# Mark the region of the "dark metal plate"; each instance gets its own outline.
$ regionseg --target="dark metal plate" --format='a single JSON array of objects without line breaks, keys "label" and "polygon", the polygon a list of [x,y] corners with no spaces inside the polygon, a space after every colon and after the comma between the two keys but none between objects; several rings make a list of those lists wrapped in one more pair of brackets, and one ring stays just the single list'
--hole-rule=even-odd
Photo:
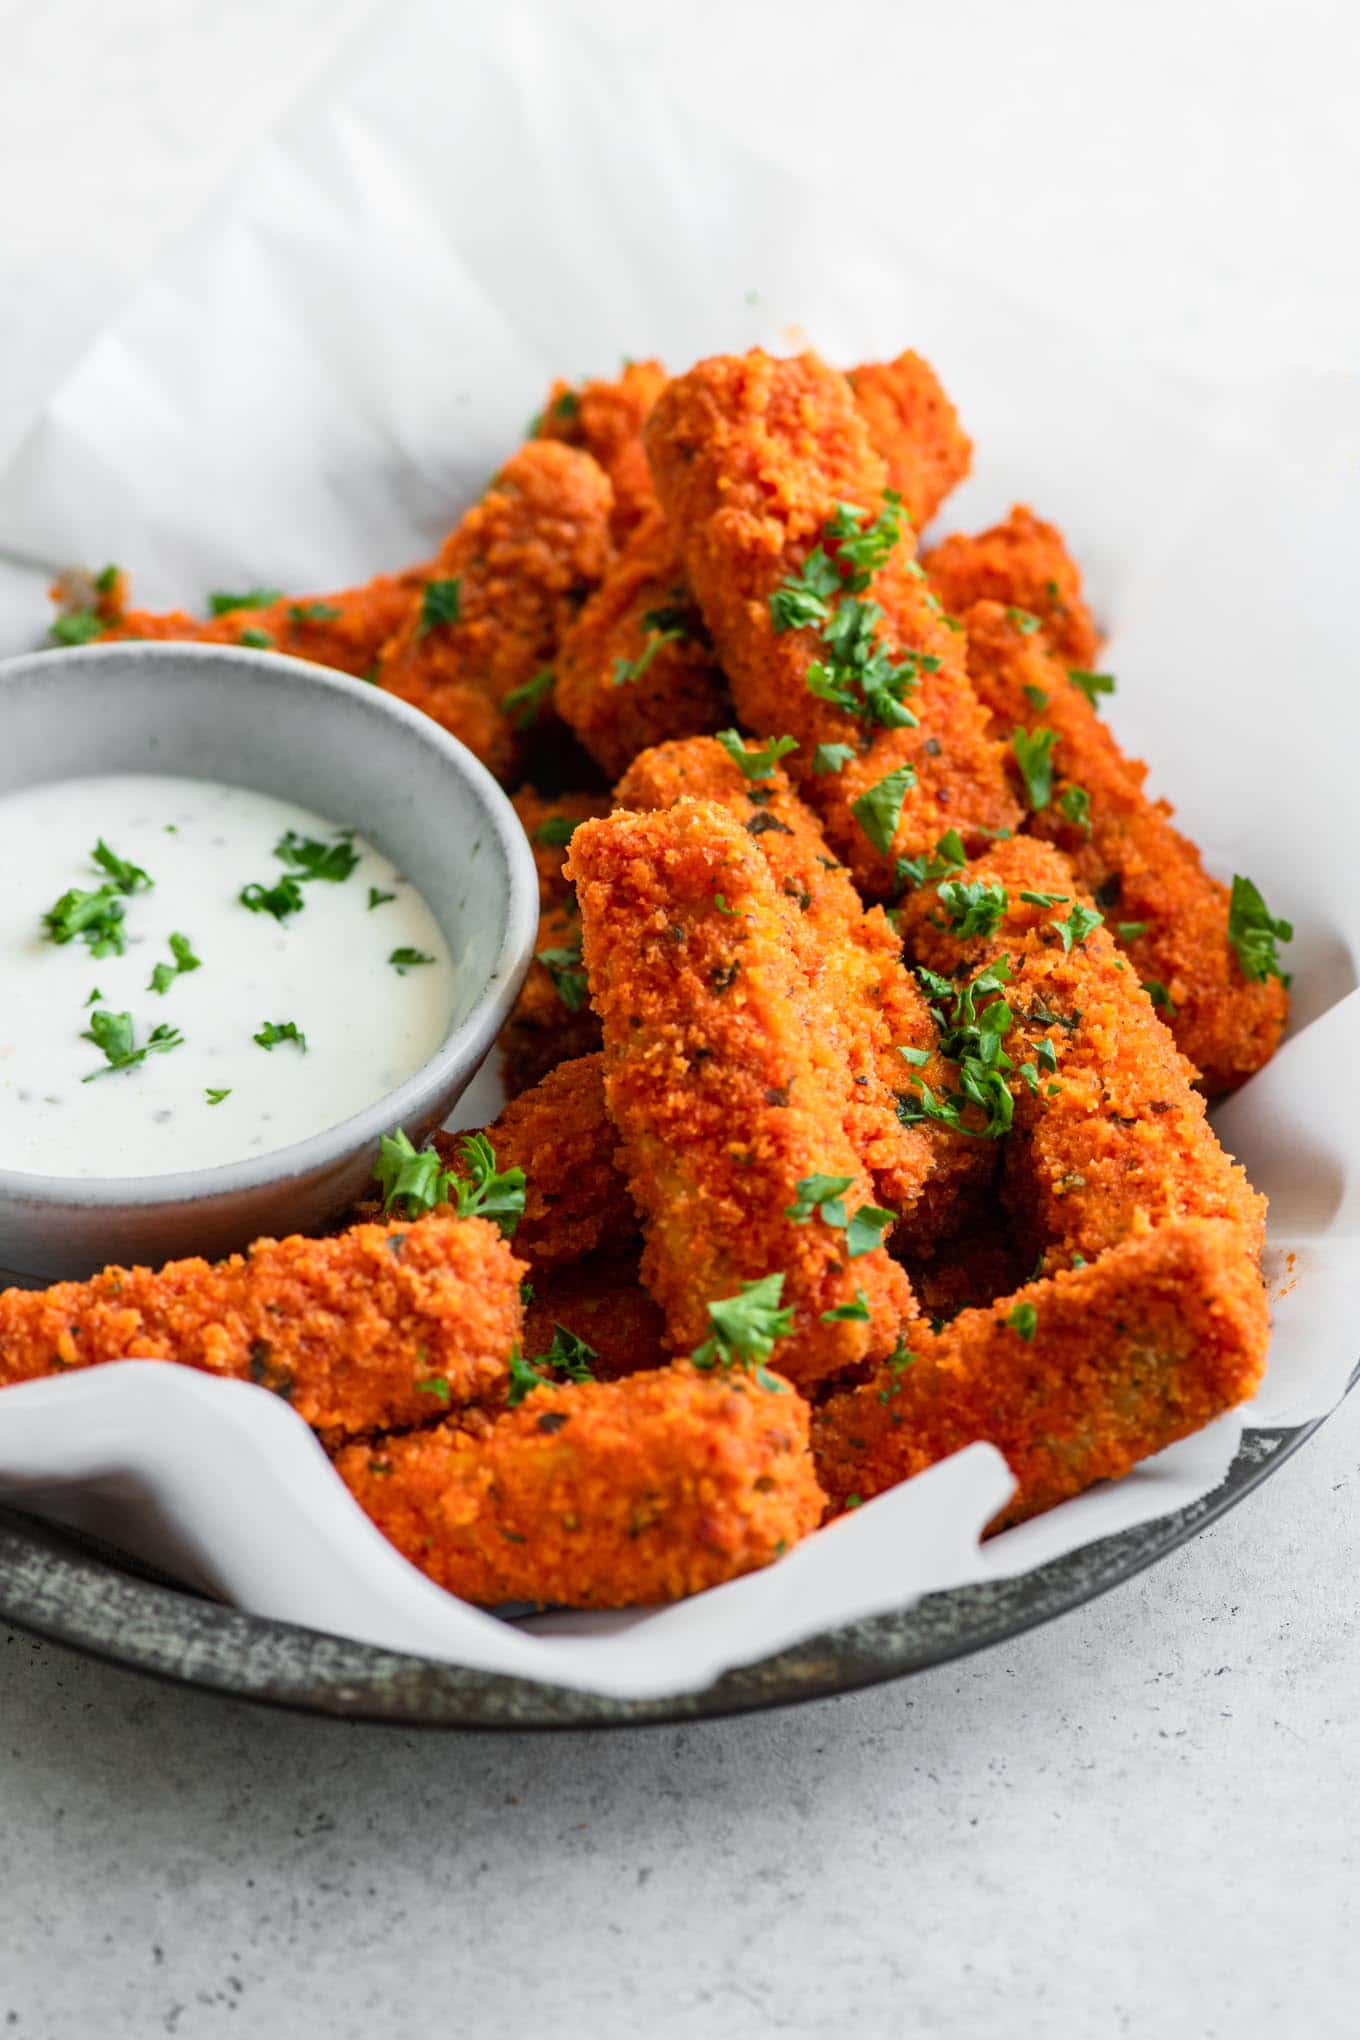
[{"label": "dark metal plate", "polygon": [[1017,1577],[930,1595],[908,1610],[832,1630],[763,1662],[728,1673],[698,1693],[652,1701],[622,1701],[452,1666],[242,1614],[183,1590],[94,1542],[0,1508],[0,1616],[23,1629],[129,1668],[238,1698],[347,1718],[436,1727],[507,1730],[659,1724],[724,1716],[842,1693],[919,1671],[997,1643],[1071,1610],[1149,1567],[1222,1515],[1262,1482],[1318,1428],[1322,1420],[1293,1430],[1248,1430],[1221,1487],[1183,1510],[1104,1539]]}]

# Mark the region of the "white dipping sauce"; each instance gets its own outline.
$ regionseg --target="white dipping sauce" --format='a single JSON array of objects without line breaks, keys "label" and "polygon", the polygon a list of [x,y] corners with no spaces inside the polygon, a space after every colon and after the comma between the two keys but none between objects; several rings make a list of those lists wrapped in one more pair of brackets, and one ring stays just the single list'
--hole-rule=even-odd
[{"label": "white dipping sauce", "polygon": [[[411,1077],[441,1045],[454,1008],[454,968],[442,932],[420,892],[361,837],[349,839],[359,862],[342,882],[306,878],[274,854],[287,830],[331,846],[345,826],[246,788],[155,775],[117,775],[50,784],[0,798],[0,1168],[81,1177],[139,1176],[216,1166],[274,1150],[338,1124]],[[100,837],[119,858],[146,871],[152,888],[120,896],[126,952],[96,958],[80,936],[59,946],[42,918],[71,887],[92,892],[109,879],[90,857]],[[181,1030],[183,1043],[119,1070],[84,1033],[96,1009],[131,1014],[137,1048],[158,1024]],[[283,922],[240,904],[242,886],[276,887],[289,874],[300,881],[303,907]],[[173,962],[170,934],[185,936],[201,967],[176,973],[163,994],[149,988],[155,965]],[[268,1023],[291,1022],[306,1036],[306,1053],[289,1040],[265,1050],[253,1038]],[[387,959],[400,948],[433,958],[400,971]],[[395,896],[370,907],[371,893]]]}]

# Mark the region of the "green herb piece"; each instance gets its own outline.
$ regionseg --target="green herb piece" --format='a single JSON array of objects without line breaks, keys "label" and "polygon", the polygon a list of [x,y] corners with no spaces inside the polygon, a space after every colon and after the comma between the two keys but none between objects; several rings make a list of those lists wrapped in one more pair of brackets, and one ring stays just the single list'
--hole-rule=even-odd
[{"label": "green herb piece", "polygon": [[86,1008],[101,1002],[105,996],[99,988],[95,987],[87,997],[83,1004]]},{"label": "green herb piece", "polygon": [[897,1221],[895,1212],[868,1205],[861,1206],[851,1218],[843,1201],[843,1194],[852,1184],[854,1178],[815,1174],[797,1182],[795,1203],[785,1209],[785,1215],[796,1224],[808,1223],[815,1212],[827,1226],[845,1231],[848,1259],[859,1258],[879,1246],[884,1231]]},{"label": "green herb piece", "polygon": [[294,829],[289,829],[275,846],[273,856],[294,870],[301,881],[318,880],[339,884],[349,877],[361,860],[345,832],[333,844],[300,836]]},{"label": "green herb piece", "polygon": [[207,599],[211,615],[216,617],[241,609],[249,610],[266,608],[283,599],[283,591],[275,589],[257,588],[240,593],[218,591],[210,592]]},{"label": "green herb piece", "polygon": [[109,596],[115,592],[120,572],[119,566],[110,562],[95,578],[94,585],[96,592],[102,596]]},{"label": "green herb piece", "polygon": [[930,855],[912,858],[902,857],[897,860],[895,875],[899,885],[917,888],[936,881],[964,868],[967,858],[965,847],[957,830],[951,828],[941,837]]},{"label": "green herb piece", "polygon": [[931,1060],[931,1052],[926,1049],[904,1046],[898,1048],[898,1052],[911,1066],[919,1068],[927,1066]]},{"label": "green herb piece", "polygon": [[1172,1018],[1178,1010],[1166,986],[1158,980],[1149,979],[1142,981],[1142,987],[1148,995],[1154,1007],[1165,1011]]},{"label": "green herb piece", "polygon": [[290,622],[298,624],[310,621],[324,622],[338,620],[343,612],[339,606],[323,601],[318,600],[302,603],[294,603],[289,606],[288,615]]},{"label": "green herb piece", "polygon": [[1012,750],[1020,769],[1029,806],[1034,811],[1045,809],[1051,798],[1053,770],[1052,752],[1058,740],[1057,733],[1045,726],[1029,731],[1017,727],[1012,734]]},{"label": "green herb piece", "polygon": [[714,895],[714,904],[717,911],[722,915],[729,917],[737,917],[739,911],[728,906],[724,894],[720,892]]},{"label": "green herb piece", "polygon": [[553,416],[563,420],[570,420],[579,413],[581,406],[580,396],[574,391],[568,390],[557,397],[552,406]]},{"label": "green herb piece", "polygon": [[[552,1342],[547,1352],[525,1361],[516,1345],[512,1350],[510,1362],[510,1378],[506,1401],[508,1407],[517,1407],[536,1387],[561,1385],[552,1375],[563,1376],[568,1382],[579,1384],[595,1380],[593,1364],[598,1358],[596,1350],[567,1328],[554,1322]],[[551,1374],[542,1373],[542,1369],[552,1370]]]},{"label": "green herb piece", "polygon": [[825,527],[825,536],[835,544],[835,556],[839,568],[851,567],[844,584],[853,593],[860,592],[869,585],[873,573],[885,564],[909,526],[899,492],[888,488],[884,493],[884,508],[873,522],[866,527],[863,523],[866,512],[853,505],[841,503]]},{"label": "green herb piece", "polygon": [[243,647],[259,649],[268,649],[273,648],[275,641],[271,634],[261,629],[252,627],[241,630],[237,642]]},{"label": "green herb piece", "polygon": [[900,1334],[892,1352],[884,1363],[889,1377],[888,1383],[879,1392],[879,1402],[886,1404],[901,1392],[901,1376],[915,1361],[917,1357],[906,1345]]},{"label": "green herb piece", "polygon": [[215,1106],[231,1095],[231,1087],[224,1088],[208,1088],[205,1092],[206,1099],[210,1106]]},{"label": "green herb piece", "polygon": [[400,1127],[394,1134],[380,1137],[378,1160],[372,1173],[383,1195],[383,1211],[391,1211],[398,1203],[403,1205],[407,1216],[418,1216],[449,1200],[450,1172],[444,1171],[438,1154],[433,1147],[416,1149]]},{"label": "green herb piece", "polygon": [[1088,908],[1078,901],[1073,906],[1071,914],[1065,920],[1055,920],[1049,924],[1060,936],[1065,952],[1070,952],[1074,946],[1081,947],[1091,932],[1103,923],[1104,917],[1098,910]]},{"label": "green herb piece", "polygon": [[193,952],[189,938],[179,933],[172,933],[169,938],[173,961],[169,963],[161,962],[154,967],[147,989],[160,994],[165,993],[178,975],[193,972],[201,967],[201,960]]},{"label": "green herb piece", "polygon": [[735,728],[716,732],[716,739],[747,780],[758,781],[770,777],[778,761],[798,748],[797,740],[789,735],[771,739],[764,745],[749,751],[740,733]]},{"label": "green herb piece", "polygon": [[80,609],[57,617],[51,622],[49,636],[54,643],[68,647],[83,645],[99,637],[107,627],[105,619],[92,609]]},{"label": "green herb piece", "polygon": [[281,1023],[266,1021],[252,1039],[264,1049],[272,1051],[273,1047],[282,1043],[294,1043],[305,1054],[307,1045],[305,1035],[291,1019]]},{"label": "green herb piece", "polygon": [[882,854],[889,855],[907,792],[916,784],[916,775],[913,765],[906,763],[891,772],[851,803],[851,810],[868,840]]},{"label": "green herb piece", "polygon": [[1029,636],[1037,633],[1041,628],[1041,620],[1033,613],[1013,605],[1008,605],[1006,611],[1007,617],[1022,635]]},{"label": "green herb piece", "polygon": [[387,961],[401,975],[405,975],[410,969],[434,964],[436,960],[434,956],[410,946],[401,946],[390,952]]},{"label": "green herb piece", "polygon": [[395,900],[398,896],[393,892],[383,891],[376,887],[370,886],[368,893],[368,910],[372,911],[381,905]]},{"label": "green herb piece", "polygon": [[268,913],[281,923],[302,909],[305,901],[298,880],[290,875],[285,875],[272,887],[267,888],[256,882],[243,887],[238,897],[240,903],[252,912]]},{"label": "green herb piece", "polygon": [[866,1205],[859,1208],[849,1222],[845,1233],[847,1257],[852,1260],[868,1254],[881,1245],[884,1234],[896,1223],[898,1213],[889,1209]]},{"label": "green herb piece", "polygon": [[1072,896],[1064,894],[1024,891],[1019,896],[1023,902],[1047,909],[1055,904],[1068,904]]},{"label": "green herb piece", "polygon": [[551,947],[536,953],[536,959],[547,970],[558,997],[569,1012],[575,1013],[583,1009],[589,997],[589,981],[583,965],[581,944],[579,934],[573,944]]},{"label": "green herb piece", "polygon": [[1136,940],[1145,933],[1149,924],[1145,921],[1124,921],[1116,924],[1116,930],[1118,938],[1121,942],[1131,942]]},{"label": "green herb piece", "polygon": [[118,856],[101,837],[91,854],[93,862],[106,873],[118,891],[126,895],[131,895],[152,889],[153,882],[145,870]]},{"label": "green herb piece", "polygon": [[820,544],[809,555],[796,575],[788,576],[769,598],[769,610],[775,633],[804,628],[819,627],[827,622],[830,616],[830,598],[840,592],[841,573]]},{"label": "green herb piece", "polygon": [[519,1166],[499,1171],[494,1148],[483,1133],[460,1136],[458,1147],[459,1159],[467,1173],[446,1172],[446,1180],[458,1217],[478,1216],[495,1223],[506,1238],[512,1237],[524,1212],[526,1172]]},{"label": "green herb piece", "polygon": [[447,1406],[450,1402],[451,1392],[449,1383],[446,1377],[441,1375],[432,1375],[423,1379],[419,1379],[414,1382],[416,1392],[432,1394],[443,1404]]},{"label": "green herb piece", "polygon": [[1042,711],[1048,704],[1049,696],[1046,690],[1031,684],[1024,684],[1023,692],[1027,700],[1036,711]]},{"label": "green herb piece", "polygon": [[[917,1091],[898,1095],[898,1117],[908,1126],[927,1118],[974,1137],[996,1139],[1009,1132],[1013,1119],[1013,1100],[1005,1078],[1014,1065],[1002,1045],[1013,1023],[1013,1013],[1003,994],[1011,975],[1008,958],[1000,957],[963,987],[919,965],[916,974],[931,1001],[930,1012],[940,1030],[940,1052],[957,1066],[958,1090],[939,1096],[919,1076],[910,1079]],[[985,1115],[982,1128],[968,1124],[966,1109],[971,1103]]]},{"label": "green herb piece", "polygon": [[68,889],[42,917],[48,938],[60,946],[79,938],[97,958],[125,954],[124,903],[113,886],[105,884],[94,890]]},{"label": "green herb piece", "polygon": [[642,650],[635,659],[630,661],[621,657],[615,659],[610,683],[616,687],[635,683],[644,675],[664,645],[684,639],[689,633],[684,624],[651,629],[646,636]]},{"label": "green herb piece", "polygon": [[564,815],[549,815],[532,833],[532,840],[550,847],[567,847],[579,825],[578,821]]},{"label": "green herb piece", "polygon": [[769,1357],[777,1340],[793,1330],[793,1311],[780,1305],[785,1274],[776,1272],[742,1285],[738,1296],[709,1302],[706,1308],[713,1333],[691,1356],[693,1365],[704,1372],[717,1368],[728,1370],[738,1365],[753,1372],[759,1385],[771,1392],[782,1393],[784,1384],[759,1364]]},{"label": "green herb piece", "polygon": [[821,776],[841,771],[855,755],[853,746],[841,743],[821,743],[815,749],[812,768],[815,775]]},{"label": "green herb piece", "polygon": [[1032,1342],[1037,1329],[1038,1314],[1034,1305],[1024,1302],[1016,1305],[1008,1315],[1005,1321],[1008,1327],[1014,1330],[1025,1343]]},{"label": "green herb piece", "polygon": [[554,686],[554,674],[551,668],[544,668],[533,675],[529,681],[512,690],[505,696],[503,707],[517,729],[526,729],[533,724],[546,701],[551,698]]},{"label": "green herb piece", "polygon": [[1086,789],[1070,782],[1060,793],[1057,804],[1065,819],[1082,830],[1083,834],[1089,837],[1091,833],[1090,806],[1090,797]]},{"label": "green herb piece", "polygon": [[948,880],[938,885],[937,896],[947,916],[948,930],[961,938],[991,936],[999,926],[1008,908],[1009,900],[1005,886],[998,881],[978,880],[974,881]]},{"label": "green herb piece", "polygon": [[1247,877],[1234,874],[1230,899],[1228,935],[1243,973],[1250,981],[1263,982],[1273,975],[1287,986],[1291,980],[1280,968],[1277,943],[1293,941],[1294,929],[1289,921],[1272,916],[1258,887]]},{"label": "green herb piece", "polygon": [[88,1082],[117,1070],[128,1069],[143,1062],[149,1054],[166,1052],[183,1044],[183,1037],[179,1030],[163,1024],[154,1027],[142,1047],[136,1047],[132,1016],[126,1011],[115,1013],[102,1008],[92,1012],[90,1027],[81,1034],[103,1052],[108,1067],[90,1073],[81,1081]]},{"label": "green herb piece", "polygon": [[768,600],[775,632],[815,627],[828,653],[809,664],[805,678],[809,691],[848,713],[888,727],[916,726],[917,717],[904,705],[922,670],[934,671],[941,661],[935,656],[910,651],[894,659],[876,634],[884,613],[880,605],[858,599],[901,536],[906,521],[897,492],[887,491],[883,513],[865,528],[865,511],[842,503],[823,531],[829,547],[818,545],[796,575],[789,576]]},{"label": "green herb piece", "polygon": [[417,641],[435,629],[456,624],[460,619],[461,577],[432,579],[423,586],[420,613],[416,631]]},{"label": "green herb piece", "polygon": [[1098,697],[1102,695],[1112,695],[1116,690],[1116,683],[1113,675],[1076,668],[1068,668],[1069,682],[1084,695],[1093,708],[1098,709],[1099,704]]},{"label": "green herb piece", "polygon": [[831,1323],[843,1321],[868,1321],[871,1315],[867,1298],[862,1288],[856,1288],[854,1302],[830,1309],[820,1314],[820,1322]]},{"label": "green herb piece", "polygon": [[847,1513],[863,1506],[863,1497],[857,1493],[853,1493],[845,1497],[843,1507]]}]

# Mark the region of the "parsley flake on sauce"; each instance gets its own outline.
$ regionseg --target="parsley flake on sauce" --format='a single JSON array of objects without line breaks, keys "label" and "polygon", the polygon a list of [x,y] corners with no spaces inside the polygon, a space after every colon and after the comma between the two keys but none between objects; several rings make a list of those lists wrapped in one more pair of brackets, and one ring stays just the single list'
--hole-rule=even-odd
[{"label": "parsley flake on sauce", "polygon": [[280,1022],[264,1021],[260,1030],[251,1037],[262,1048],[271,1051],[277,1044],[292,1043],[298,1046],[301,1052],[306,1053],[306,1037],[293,1020]]},{"label": "parsley flake on sauce", "polygon": [[290,875],[285,875],[271,888],[255,882],[244,886],[238,896],[240,903],[252,912],[271,914],[281,924],[304,907],[304,898],[298,880]]},{"label": "parsley flake on sauce", "polygon": [[431,965],[436,961],[433,955],[409,946],[403,946],[394,949],[389,955],[387,961],[403,977],[410,969],[420,966]]},{"label": "parsley flake on sauce", "polygon": [[171,933],[169,940],[173,962],[161,962],[154,966],[147,989],[160,994],[166,993],[177,976],[195,971],[201,967],[201,959],[195,955],[189,938],[181,933]]},{"label": "parsley flake on sauce", "polygon": [[273,853],[277,859],[293,869],[301,881],[320,880],[338,884],[347,879],[362,861],[353,848],[348,833],[342,833],[333,844],[301,836],[294,830],[289,828],[276,844]]},{"label": "parsley flake on sauce", "polygon": [[206,1088],[205,1094],[208,1104],[214,1106],[222,1102],[232,1094],[232,1087],[216,1088]]},{"label": "parsley flake on sauce", "polygon": [[106,884],[94,890],[68,889],[43,916],[43,923],[49,940],[61,946],[79,938],[95,957],[122,956],[126,950],[126,938],[123,924],[125,908],[115,888]]},{"label": "parsley flake on sauce", "polygon": [[368,894],[368,910],[371,911],[383,904],[393,902],[397,897],[396,893],[384,891],[376,887],[370,886]]},{"label": "parsley flake on sauce", "polygon": [[142,1046],[136,1047],[134,1025],[129,1011],[115,1013],[106,1009],[96,1009],[91,1016],[90,1027],[82,1032],[82,1038],[89,1040],[104,1053],[107,1067],[93,1071],[81,1081],[88,1082],[116,1071],[129,1069],[143,1062],[149,1054],[166,1052],[183,1044],[183,1037],[179,1030],[162,1023],[153,1028]]},{"label": "parsley flake on sauce", "polygon": [[91,854],[93,862],[106,873],[117,890],[127,896],[152,889],[153,882],[144,869],[120,857],[101,837]]}]

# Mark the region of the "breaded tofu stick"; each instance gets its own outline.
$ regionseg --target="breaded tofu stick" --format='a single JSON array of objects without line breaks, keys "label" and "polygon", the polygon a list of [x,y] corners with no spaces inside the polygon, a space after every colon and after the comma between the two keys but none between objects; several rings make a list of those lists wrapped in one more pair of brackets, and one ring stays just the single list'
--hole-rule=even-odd
[{"label": "breaded tofu stick", "polygon": [[432,572],[379,656],[378,683],[433,716],[503,778],[511,774],[525,729],[550,689],[551,664],[562,634],[605,570],[612,549],[608,525],[614,497],[605,474],[588,455],[550,441],[531,441],[516,452],[447,539]]},{"label": "breaded tofu stick", "polygon": [[937,1335],[911,1335],[912,1353],[889,1361],[865,1386],[831,1395],[813,1415],[813,1443],[818,1473],[834,1512],[872,1497],[979,1440],[1002,1451],[1019,1486],[992,1528],[1002,1528],[1045,1510],[1102,1480],[1117,1479],[1138,1462],[1192,1433],[1254,1394],[1263,1372],[1269,1333],[1267,1294],[1238,1228],[1224,1221],[1188,1220],[1121,1243],[1095,1263],[1031,1283],[986,1309],[966,1310]]},{"label": "breaded tofu stick", "polygon": [[896,1215],[875,1206],[873,1185],[844,1133],[844,1059],[819,1034],[768,866],[748,833],[715,804],[685,800],[663,813],[623,813],[581,825],[572,842],[567,871],[577,884],[591,994],[604,1029],[606,1100],[647,1239],[643,1279],[664,1310],[675,1350],[693,1350],[709,1332],[708,1305],[777,1270],[792,1328],[775,1344],[773,1363],[801,1387],[891,1350],[912,1303],[906,1279],[879,1242]]},{"label": "breaded tofu stick", "polygon": [[[622,1249],[637,1237],[640,1222],[614,1154],[619,1142],[605,1110],[602,1057],[597,1054],[557,1066],[539,1084],[510,1102],[486,1133],[502,1170],[522,1168],[526,1178],[524,1211],[515,1232],[516,1246],[538,1272],[547,1265],[573,1262],[601,1248]],[[436,1134],[434,1143],[447,1167],[458,1162],[460,1135]]]},{"label": "breaded tofu stick", "polygon": [[[1267,1061],[1278,1045],[1288,1012],[1288,992],[1280,976],[1246,977],[1232,940],[1229,889],[1204,871],[1198,849],[1174,827],[1168,803],[1151,799],[1144,790],[1145,765],[1125,757],[1083,688],[1070,684],[1067,669],[1019,619],[991,601],[966,611],[970,677],[999,734],[1053,732],[1051,791],[1043,806],[1031,812],[1026,828],[1061,847],[1102,909],[1140,979],[1158,987],[1159,1010],[1211,1098],[1233,1089]],[[1014,758],[1011,766],[1017,787],[1024,784]]]},{"label": "breaded tofu stick", "polygon": [[1018,817],[997,744],[965,676],[961,636],[947,627],[912,555],[913,535],[884,493],[888,482],[845,379],[811,354],[781,362],[757,351],[742,357],[715,357],[667,386],[645,430],[654,479],[742,721],[752,731],[794,735],[793,775],[861,889],[877,897],[897,890],[896,857],[925,853],[951,825],[975,848],[987,831],[1011,826]]},{"label": "breaded tofu stick", "polygon": [[[754,839],[769,866],[794,952],[820,1009],[818,1030],[844,1060],[843,1112],[846,1135],[873,1179],[880,1203],[900,1214],[894,1244],[929,1238],[956,1225],[963,1210],[976,1201],[995,1172],[995,1147],[936,1125],[904,1125],[897,1107],[908,1076],[901,1048],[937,1053],[937,1033],[915,979],[902,963],[900,939],[879,907],[866,912],[845,868],[838,864],[812,811],[796,796],[771,747],[749,746],[729,732],[724,743],[706,736],[658,746],[637,757],[615,791],[619,806],[641,810],[667,810],[683,797],[716,802]],[[942,1060],[926,1076],[938,1086],[950,1080]]]},{"label": "breaded tofu stick", "polygon": [[600,1047],[600,1024],[591,1006],[581,954],[580,920],[572,896],[547,906],[540,918],[534,956],[510,1017],[499,1037],[503,1077],[508,1094],[513,1097],[539,1083],[558,1064],[594,1053]]},{"label": "breaded tofu stick", "polygon": [[609,813],[612,803],[609,796],[569,791],[553,797],[544,797],[532,786],[524,785],[514,795],[511,801],[532,848],[538,878],[541,909],[560,903],[572,895],[563,870],[567,848],[576,825],[583,820]]},{"label": "breaded tofu stick", "polygon": [[1076,1256],[1089,1260],[1121,1241],[1189,1216],[1233,1219],[1259,1254],[1266,1206],[1211,1130],[1191,1069],[1059,852],[1033,839],[1016,838],[974,861],[959,884],[1000,888],[1004,904],[986,932],[965,936],[952,931],[966,898],[935,885],[914,895],[902,916],[904,936],[919,961],[935,972],[969,975],[1004,955],[1010,974],[1002,989],[1014,1023],[1002,1042],[1012,1066],[1007,1078],[1014,1097],[1014,1125],[1006,1144],[1002,1192],[1026,1254],[1042,1253],[1047,1269],[1064,1267]]},{"label": "breaded tofu stick", "polygon": [[1089,668],[1099,654],[1101,639],[1082,594],[1081,574],[1057,527],[1038,518],[1026,505],[1016,505],[1003,522],[977,535],[951,535],[924,556],[923,563],[932,585],[949,612],[959,619],[976,601],[995,601],[1036,617],[1055,653],[1073,667]]},{"label": "breaded tofu stick", "polygon": [[533,435],[562,442],[588,453],[607,474],[614,493],[611,526],[616,544],[623,544],[645,515],[655,509],[656,498],[642,442],[642,429],[668,379],[664,367],[657,360],[628,361],[616,380],[589,380],[576,387],[560,380],[552,385],[544,408],[532,425]]},{"label": "breaded tofu stick", "polygon": [[913,527],[919,533],[970,470],[973,449],[954,408],[928,361],[910,349],[891,361],[864,365],[848,371],[848,379],[873,447],[886,465],[889,485],[899,493]]},{"label": "breaded tofu stick", "polygon": [[510,1352],[521,1331],[520,1281],[525,1271],[492,1223],[442,1212],[405,1224],[360,1224],[335,1237],[263,1240],[217,1264],[189,1258],[159,1269],[110,1267],[88,1282],[0,1292],[0,1385],[129,1358],[166,1360],[268,1388],[284,1397],[306,1422],[337,1440],[390,1426],[422,1423],[448,1409],[497,1398],[504,1390]]},{"label": "breaded tofu stick", "polygon": [[559,714],[611,779],[617,778],[638,753],[663,740],[712,732],[732,720],[727,690],[700,615],[687,587],[676,546],[658,509],[641,517],[602,583],[564,635],[557,664],[555,703]]},{"label": "breaded tofu stick", "polygon": [[453,1424],[340,1452],[334,1464],[356,1499],[398,1550],[444,1589],[484,1606],[526,1601],[590,1609],[673,1602],[770,1563],[817,1526],[824,1505],[807,1446],[808,1408],[786,1385],[763,1386],[754,1376],[704,1376],[684,1362],[617,1382],[539,1388],[492,1425],[470,1433]]},{"label": "breaded tofu stick", "polygon": [[[100,643],[127,640],[180,640],[271,649],[363,677],[370,675],[383,645],[404,619],[430,567],[419,566],[399,574],[379,576],[365,585],[320,595],[274,596],[262,590],[208,620],[177,612],[151,612],[124,608],[125,577],[116,575],[108,595],[100,597],[95,612],[107,620],[107,627],[98,634]],[[60,583],[53,594],[64,593]]]},{"label": "breaded tofu stick", "polygon": [[524,1319],[523,1354],[531,1362],[552,1350],[555,1332],[562,1327],[591,1348],[590,1370],[596,1380],[611,1380],[664,1364],[670,1359],[663,1314],[641,1283],[637,1250],[621,1253],[597,1253],[571,1264],[532,1269]]}]

